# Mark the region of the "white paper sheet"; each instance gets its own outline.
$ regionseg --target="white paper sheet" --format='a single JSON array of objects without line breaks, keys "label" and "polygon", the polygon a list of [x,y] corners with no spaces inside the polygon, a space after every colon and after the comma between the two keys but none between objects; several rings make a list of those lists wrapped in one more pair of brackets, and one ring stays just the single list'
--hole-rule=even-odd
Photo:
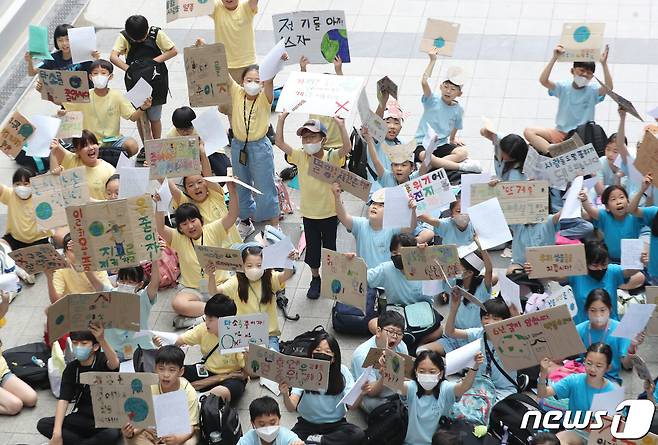
[{"label": "white paper sheet", "polygon": [[124,373],[134,373],[135,371],[134,367],[134,363],[131,359],[127,361],[121,362],[120,365],[119,372]]},{"label": "white paper sheet", "polygon": [[262,194],[262,192],[250,185],[245,183],[238,179],[234,177],[230,176],[213,176],[211,177],[207,177],[204,179],[210,182],[218,183],[233,182],[246,188],[258,194]]},{"label": "white paper sheet", "polygon": [[39,115],[34,115],[29,118],[35,129],[35,131],[28,140],[26,151],[27,156],[42,157],[49,157],[50,153],[50,146],[52,141],[57,135],[61,121],[59,118]]},{"label": "white paper sheet", "polygon": [[212,107],[203,113],[197,116],[192,122],[194,127],[204,144],[204,149],[207,156],[224,149],[229,143],[227,133],[220,114],[216,107]]},{"label": "white paper sheet", "polygon": [[616,408],[625,398],[625,391],[623,387],[617,387],[615,390],[603,393],[594,394],[589,411],[595,412],[596,411],[607,411],[609,415],[615,414]]},{"label": "white paper sheet", "polygon": [[158,192],[160,199],[156,204],[156,211],[161,212],[169,212],[170,204],[172,200],[172,195],[168,183],[167,179],[165,179],[159,189]]},{"label": "white paper sheet", "polygon": [[584,180],[583,176],[579,176],[573,180],[571,186],[566,193],[564,197],[564,205],[559,220],[577,218],[581,217],[581,210],[582,204],[578,196],[583,187]]},{"label": "white paper sheet", "polygon": [[74,28],[70,28],[67,32],[70,45],[70,49],[73,63],[80,63],[94,60],[92,53],[97,50],[97,44],[95,28],[93,27],[76,27]]},{"label": "white paper sheet", "polygon": [[423,164],[428,168],[430,167],[431,161],[432,156],[431,155],[438,146],[438,136],[436,132],[432,128],[429,124],[426,124],[426,135],[423,141],[423,146],[425,149],[425,158]]},{"label": "white paper sheet", "polygon": [[0,291],[14,292],[18,290],[18,277],[14,272],[0,275]]},{"label": "white paper sheet", "polygon": [[438,295],[443,289],[443,281],[437,280],[423,280],[422,283],[422,295],[433,296]]},{"label": "white paper sheet", "polygon": [[499,277],[499,284],[502,297],[508,306],[514,305],[518,309],[519,313],[523,312],[520,300],[520,286],[512,281],[505,275],[501,274]]},{"label": "white paper sheet", "polygon": [[634,269],[641,270],[645,268],[641,260],[641,255],[645,249],[645,242],[641,239],[621,239],[621,265],[622,269]]},{"label": "white paper sheet", "polygon": [[342,404],[351,406],[358,398],[362,390],[363,384],[367,383],[371,373],[372,373],[373,367],[369,365],[361,375],[354,384],[351,390],[340,400],[336,406],[336,408]]},{"label": "white paper sheet", "polygon": [[192,432],[186,393],[182,390],[157,395],[153,395],[153,403],[156,422],[156,428],[158,437],[164,437],[169,435],[188,434]]},{"label": "white paper sheet", "polygon": [[493,198],[468,208],[470,219],[475,231],[479,237],[481,247],[486,250],[502,244],[513,239],[497,198]]},{"label": "white paper sheet", "polygon": [[631,340],[634,340],[638,334],[644,330],[655,309],[656,305],[654,304],[629,304],[626,309],[625,314],[615,329],[611,334],[613,336],[627,338]]},{"label": "white paper sheet", "polygon": [[658,107],[652,109],[646,112],[655,119],[658,119]]},{"label": "white paper sheet", "polygon": [[280,59],[286,50],[285,47],[285,41],[282,39],[266,54],[259,64],[259,73],[261,81],[266,81],[274,78],[283,68],[285,64],[285,61]]},{"label": "white paper sheet", "polygon": [[124,167],[117,170],[117,171],[120,176],[119,183],[119,193],[118,198],[121,199],[144,195],[144,194],[148,193],[150,168],[146,167]]},{"label": "white paper sheet", "polygon": [[122,151],[118,160],[116,167],[117,171],[125,167],[135,167],[135,163],[132,159],[128,158]]},{"label": "white paper sheet", "polygon": [[398,186],[394,187],[385,188],[383,227],[384,229],[391,228],[409,228],[411,223],[412,211],[409,207],[409,198],[405,190],[402,187]]},{"label": "white paper sheet", "polygon": [[488,183],[491,179],[491,173],[486,173],[470,174],[463,174],[461,177],[461,213],[468,214],[468,209],[471,205],[471,201],[470,197],[471,193],[471,185],[474,184]]},{"label": "white paper sheet", "polygon": [[144,104],[147,98],[151,96],[153,90],[152,86],[147,83],[143,78],[140,78],[136,84],[134,85],[132,89],[125,93],[125,97],[132,103],[135,108],[137,108]]},{"label": "white paper sheet", "polygon": [[265,387],[266,388],[278,397],[280,395],[280,391],[278,387],[278,383],[263,377],[260,377],[259,381],[260,385]]},{"label": "white paper sheet", "polygon": [[481,342],[479,338],[457,349],[447,353],[445,359],[445,367],[446,365],[445,374],[446,376],[451,375],[460,371],[465,368],[472,368],[475,364],[474,356],[481,350]]},{"label": "white paper sheet", "polygon": [[151,336],[156,336],[162,339],[163,343],[167,345],[173,345],[175,344],[178,337],[178,334],[172,332],[168,332],[151,330],[152,331],[146,331],[149,332]]},{"label": "white paper sheet", "polygon": [[263,248],[262,255],[262,268],[265,269],[281,268],[288,269],[292,269],[294,264],[288,257],[291,251],[295,249],[289,237],[286,236],[276,243]]}]

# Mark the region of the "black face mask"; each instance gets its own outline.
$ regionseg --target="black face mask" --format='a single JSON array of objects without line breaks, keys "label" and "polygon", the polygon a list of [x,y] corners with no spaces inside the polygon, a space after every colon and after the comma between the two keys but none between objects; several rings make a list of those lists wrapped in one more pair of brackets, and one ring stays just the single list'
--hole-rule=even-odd
[{"label": "black face mask", "polygon": [[391,260],[396,268],[399,270],[403,270],[403,265],[400,253],[396,255],[392,255],[391,258]]},{"label": "black face mask", "polygon": [[588,269],[588,275],[592,278],[598,281],[599,281],[603,278],[607,271],[607,268],[600,270],[592,270]]},{"label": "black face mask", "polygon": [[312,353],[312,358],[314,359],[328,361],[332,361],[333,359],[334,358],[330,355],[323,353]]}]

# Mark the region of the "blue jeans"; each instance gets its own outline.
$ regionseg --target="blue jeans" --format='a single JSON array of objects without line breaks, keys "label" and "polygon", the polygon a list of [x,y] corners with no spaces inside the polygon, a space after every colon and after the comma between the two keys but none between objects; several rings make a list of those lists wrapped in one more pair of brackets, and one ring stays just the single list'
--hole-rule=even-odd
[{"label": "blue jeans", "polygon": [[240,214],[240,219],[252,218],[256,222],[266,221],[279,216],[279,209],[278,196],[274,179],[274,171],[273,148],[268,138],[264,137],[256,141],[249,141],[246,148],[247,156],[247,165],[242,165],[239,161],[244,142],[234,137],[231,142],[231,159],[233,174],[242,181],[253,186],[260,191],[262,195],[256,194],[241,186],[237,187],[239,200]]}]

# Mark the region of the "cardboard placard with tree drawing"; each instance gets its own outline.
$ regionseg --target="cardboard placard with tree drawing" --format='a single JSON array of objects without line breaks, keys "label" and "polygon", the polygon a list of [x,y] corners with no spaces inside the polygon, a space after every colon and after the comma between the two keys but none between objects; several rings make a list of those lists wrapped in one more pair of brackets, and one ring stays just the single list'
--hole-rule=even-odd
[{"label": "cardboard placard with tree drawing", "polygon": [[326,391],[328,384],[330,362],[329,361],[285,355],[273,350],[251,343],[248,350],[247,361],[247,369],[254,374],[268,379],[278,383],[286,383],[291,387],[317,391]]},{"label": "cardboard placard with tree drawing", "polygon": [[385,386],[397,392],[401,392],[404,388],[405,370],[405,360],[403,356],[391,350],[387,350],[385,353],[385,363],[380,369],[381,377]]},{"label": "cardboard placard with tree drawing", "polygon": [[327,298],[339,301],[346,304],[354,306],[365,312],[365,308],[367,287],[367,266],[363,259],[358,257],[351,259],[342,254],[328,249],[322,248],[322,271],[323,277],[321,285],[321,296]]},{"label": "cardboard placard with tree drawing", "polygon": [[[380,348],[371,348],[368,353],[362,365],[362,368],[366,368],[372,365],[374,369],[380,369],[379,359],[385,350],[386,349]],[[404,358],[405,378],[413,378],[413,371],[414,357],[398,352],[398,355]]]},{"label": "cardboard placard with tree drawing", "polygon": [[187,80],[189,101],[191,107],[211,106],[215,105],[230,106],[231,98],[229,91],[229,80],[228,66],[225,47],[221,42],[197,47],[184,47],[184,62]]},{"label": "cardboard placard with tree drawing", "polygon": [[68,267],[68,264],[63,256],[57,252],[55,248],[50,244],[39,244],[11,251],[9,255],[16,263],[20,267],[30,274],[47,271],[52,271]]}]

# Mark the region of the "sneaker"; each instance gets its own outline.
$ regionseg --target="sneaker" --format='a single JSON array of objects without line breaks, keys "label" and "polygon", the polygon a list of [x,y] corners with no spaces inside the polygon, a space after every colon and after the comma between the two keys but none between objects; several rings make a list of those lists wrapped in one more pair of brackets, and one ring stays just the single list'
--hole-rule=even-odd
[{"label": "sneaker", "polygon": [[318,277],[312,277],[312,279],[310,283],[310,286],[307,292],[307,298],[312,299],[314,300],[319,298],[320,296],[321,284],[321,279],[318,275]]},{"label": "sneaker", "polygon": [[27,284],[31,284],[29,285],[35,284],[35,277],[33,274],[29,274],[23,269],[17,266],[16,267],[15,272],[16,274],[19,278],[20,279]]},{"label": "sneaker", "polygon": [[292,165],[292,166],[284,168],[279,174],[279,177],[284,181],[289,181],[293,179],[298,174],[298,170],[296,165]]},{"label": "sneaker", "polygon": [[529,388],[530,384],[530,379],[528,375],[526,374],[519,374],[517,377],[517,381],[519,392],[522,392]]},{"label": "sneaker", "polygon": [[468,159],[458,164],[460,167],[460,171],[465,172],[477,173],[481,173],[482,172],[482,168],[480,162],[476,160]]},{"label": "sneaker", "polygon": [[321,443],[322,435],[319,435],[315,434],[317,435],[312,435],[308,436],[306,440],[303,442],[308,445],[320,445]]},{"label": "sneaker", "polygon": [[185,329],[190,328],[199,324],[203,322],[203,317],[188,317],[180,315],[176,315],[174,319],[172,324],[175,329]]},{"label": "sneaker", "polygon": [[[238,231],[243,240],[245,239],[255,231],[254,225],[250,219],[249,219],[241,221],[238,225]],[[248,223],[244,222],[247,221]]]}]

